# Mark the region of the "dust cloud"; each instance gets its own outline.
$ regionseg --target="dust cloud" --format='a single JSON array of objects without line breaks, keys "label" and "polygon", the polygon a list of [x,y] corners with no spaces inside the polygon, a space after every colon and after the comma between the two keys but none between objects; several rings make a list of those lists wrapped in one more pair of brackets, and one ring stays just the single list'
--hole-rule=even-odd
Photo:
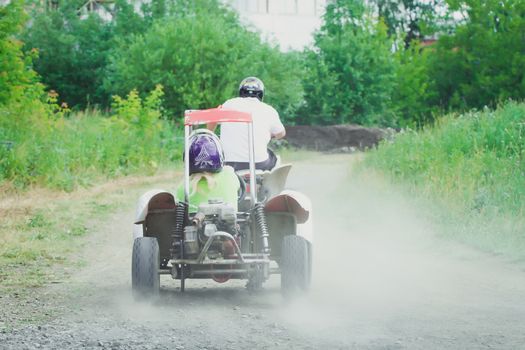
[{"label": "dust cloud", "polygon": [[288,186],[309,196],[313,204],[314,226],[314,243],[313,285],[307,295],[288,302],[281,297],[279,276],[272,276],[261,293],[249,294],[244,287],[245,281],[230,281],[222,285],[206,280],[187,280],[185,294],[179,292],[179,282],[165,276],[161,276],[161,296],[155,303],[134,302],[130,290],[130,257],[132,242],[131,213],[126,211],[112,217],[110,224],[105,224],[100,234],[93,236],[85,257],[89,264],[72,280],[71,309],[76,310],[63,322],[69,327],[77,324],[82,333],[80,339],[116,339],[127,348],[140,348],[153,337],[158,348],[171,348],[174,343],[186,348],[228,349],[255,348],[269,349],[428,348],[446,349],[475,348],[505,344],[511,349],[525,342],[522,329],[525,312],[525,280],[519,267],[506,264],[496,257],[487,256],[452,242],[436,238],[437,229],[421,215],[422,210],[401,192],[392,191],[378,179],[358,177],[351,171],[357,157],[345,155],[322,155],[311,160],[294,163]]},{"label": "dust cloud", "polygon": [[[358,177],[351,169],[357,158],[345,156],[329,156],[314,163],[297,163],[289,183],[298,189],[303,189],[313,202],[315,231],[313,283],[309,295],[283,307],[280,317],[297,331],[344,343],[364,344],[378,338],[386,338],[416,344],[426,336],[450,338],[461,329],[464,333],[476,330],[461,327],[472,322],[472,316],[506,320],[508,316],[491,314],[487,309],[504,305],[495,291],[503,286],[516,286],[514,271],[503,270],[500,261],[454,243],[437,238],[437,229],[422,216],[425,211],[399,191],[392,191],[379,179]],[[521,283],[519,294],[512,296],[516,302],[524,290]],[[523,311],[523,302],[519,301],[516,306]],[[520,318],[516,312],[513,317]],[[506,267],[514,270],[518,267]]]}]

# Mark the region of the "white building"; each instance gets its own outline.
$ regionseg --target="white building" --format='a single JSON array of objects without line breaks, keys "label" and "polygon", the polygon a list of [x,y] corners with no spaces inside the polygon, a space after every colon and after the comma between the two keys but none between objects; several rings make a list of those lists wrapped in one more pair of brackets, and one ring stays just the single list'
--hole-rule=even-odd
[{"label": "white building", "polygon": [[245,24],[252,25],[261,32],[264,38],[273,42],[278,43],[283,50],[296,49],[300,50],[313,42],[312,34],[321,24],[321,17],[324,12],[325,5],[329,0],[222,0],[240,13],[241,18]]},{"label": "white building", "polygon": [[111,12],[113,8],[114,1],[110,0],[88,0],[79,8],[79,13],[82,19],[86,18],[89,14],[89,12],[96,12],[104,21],[110,21],[114,18]]}]

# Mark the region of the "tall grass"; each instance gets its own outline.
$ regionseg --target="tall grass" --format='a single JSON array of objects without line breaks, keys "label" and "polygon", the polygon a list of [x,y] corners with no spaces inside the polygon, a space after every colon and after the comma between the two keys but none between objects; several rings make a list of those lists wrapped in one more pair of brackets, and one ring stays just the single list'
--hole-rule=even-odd
[{"label": "tall grass", "polygon": [[0,157],[0,183],[9,182],[22,189],[33,184],[70,191],[76,186],[86,186],[101,176],[112,177],[140,172],[154,172],[160,166],[180,158],[181,146],[175,139],[176,128],[172,123],[160,118],[159,105],[162,91],[159,87],[143,102],[134,90],[125,98],[116,98],[113,107],[113,114],[109,116],[95,110],[77,113],[71,113],[58,109],[52,113],[42,110],[38,103],[32,106],[11,105],[0,110]]},{"label": "tall grass", "polygon": [[395,182],[407,185],[409,190],[421,197],[437,200],[446,208],[442,213],[433,213],[441,222],[450,224],[447,230],[449,234],[491,251],[509,254],[517,258],[525,258],[525,224],[523,220],[525,212],[525,104],[521,103],[509,102],[495,110],[488,110],[460,115],[448,115],[439,120],[436,125],[427,128],[419,132],[406,132],[400,135],[392,142],[385,142],[376,150],[369,153],[365,159],[365,165],[381,171]]}]

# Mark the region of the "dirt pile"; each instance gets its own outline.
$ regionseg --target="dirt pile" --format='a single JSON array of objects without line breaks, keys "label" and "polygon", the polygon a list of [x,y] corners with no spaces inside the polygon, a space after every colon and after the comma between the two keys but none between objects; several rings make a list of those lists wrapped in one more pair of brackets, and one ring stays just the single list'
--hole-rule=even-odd
[{"label": "dirt pile", "polygon": [[287,134],[286,139],[289,145],[295,147],[324,152],[349,152],[357,150],[363,150],[374,147],[382,140],[389,137],[393,134],[393,130],[377,128],[368,128],[356,125],[337,125],[333,126],[286,126]]}]

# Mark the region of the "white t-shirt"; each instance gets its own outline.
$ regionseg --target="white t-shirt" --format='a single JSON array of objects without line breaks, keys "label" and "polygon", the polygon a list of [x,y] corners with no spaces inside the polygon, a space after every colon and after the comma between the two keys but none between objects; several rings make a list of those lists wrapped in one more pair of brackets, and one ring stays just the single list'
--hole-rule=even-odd
[{"label": "white t-shirt", "polygon": [[[267,146],[272,136],[285,130],[277,112],[274,108],[267,104],[260,101],[254,97],[238,97],[227,100],[222,106],[226,109],[231,109],[252,114],[254,134],[254,140],[255,162],[261,162],[268,159]],[[248,124],[242,123],[223,123],[221,126],[221,141],[225,156],[225,161],[238,162],[249,162]]]}]

